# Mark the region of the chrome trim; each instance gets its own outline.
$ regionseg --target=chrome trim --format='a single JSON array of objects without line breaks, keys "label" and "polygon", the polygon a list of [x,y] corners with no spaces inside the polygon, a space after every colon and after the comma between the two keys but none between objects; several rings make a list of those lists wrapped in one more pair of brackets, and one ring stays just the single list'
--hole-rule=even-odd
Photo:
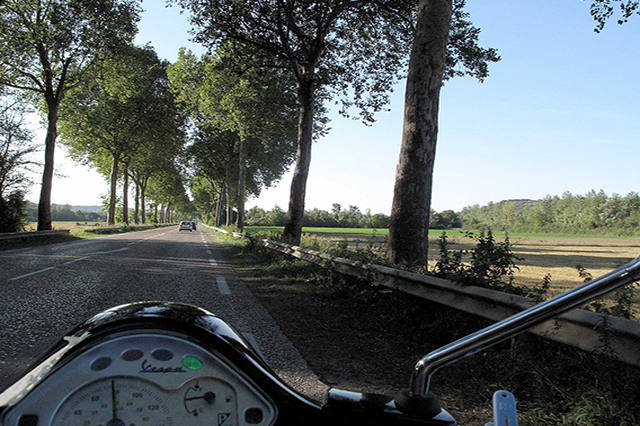
[{"label": "chrome trim", "polygon": [[536,325],[558,315],[604,295],[609,292],[640,279],[640,255],[630,262],[607,274],[579,286],[567,292],[535,305],[496,323],[446,345],[427,354],[415,365],[410,384],[410,391],[412,396],[424,396],[429,390],[431,378],[439,368],[486,349],[493,345],[519,334]]}]

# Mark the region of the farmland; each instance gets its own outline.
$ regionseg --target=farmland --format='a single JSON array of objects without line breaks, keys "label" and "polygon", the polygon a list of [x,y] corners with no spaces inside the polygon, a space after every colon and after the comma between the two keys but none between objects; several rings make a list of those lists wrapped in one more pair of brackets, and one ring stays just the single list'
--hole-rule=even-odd
[{"label": "farmland", "polygon": [[[551,275],[551,295],[566,291],[583,282],[576,270],[576,265],[581,265],[595,277],[603,274],[627,262],[640,253],[640,238],[584,235],[530,233],[514,233],[509,235],[514,253],[523,259],[517,262],[519,269],[516,273],[516,284],[533,285],[541,282],[546,273]],[[350,247],[369,247],[383,252],[387,229],[347,228],[304,228],[303,232],[314,238],[331,243],[347,240]],[[471,249],[474,245],[473,241],[464,235],[464,230],[446,230],[450,249],[459,250]],[[437,239],[443,230],[429,230],[429,251],[430,265],[433,266],[438,257],[438,248]],[[278,231],[280,227],[247,227],[247,232]],[[505,237],[503,233],[495,233],[497,241]],[[640,299],[636,296],[636,304],[640,303]]]}]

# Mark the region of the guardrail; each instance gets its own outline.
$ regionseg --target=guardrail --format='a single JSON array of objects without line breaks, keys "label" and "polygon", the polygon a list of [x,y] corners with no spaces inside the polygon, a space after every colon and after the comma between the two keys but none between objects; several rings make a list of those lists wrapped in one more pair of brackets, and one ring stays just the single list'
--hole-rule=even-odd
[{"label": "guardrail", "polygon": [[33,238],[44,237],[69,234],[70,230],[52,230],[50,231],[42,231],[24,232],[20,232],[4,233],[0,234],[0,241],[18,240],[23,239]]},{"label": "guardrail", "polygon": [[[536,303],[529,298],[475,286],[467,286],[444,279],[374,264],[366,264],[283,243],[265,239],[252,239],[254,243],[265,247],[333,270],[344,275],[375,282],[388,287],[465,312],[494,321],[499,321],[531,306]],[[588,351],[612,352],[620,360],[631,365],[640,367],[640,322],[592,312],[581,309],[576,309],[544,322],[527,331],[534,334]],[[202,224],[221,233],[230,234],[237,238],[252,238],[246,235],[210,226]]]}]

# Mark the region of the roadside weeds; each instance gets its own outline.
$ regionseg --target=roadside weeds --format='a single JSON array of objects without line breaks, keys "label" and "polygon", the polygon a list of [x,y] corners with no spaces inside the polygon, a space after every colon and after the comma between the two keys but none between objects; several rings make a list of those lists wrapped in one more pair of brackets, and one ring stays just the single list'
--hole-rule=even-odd
[{"label": "roadside weeds", "polygon": [[[292,342],[296,345],[315,372],[329,385],[346,389],[392,394],[407,386],[410,373],[416,361],[427,352],[487,325],[487,321],[377,286],[346,279],[304,262],[257,250],[249,251],[244,242],[228,240],[215,233],[211,234],[222,252],[254,294],[272,315]],[[514,393],[518,401],[522,425],[640,425],[640,409],[635,401],[640,393],[640,372],[602,355],[590,354],[536,337],[523,335],[446,368],[436,374],[432,388],[448,410],[463,424],[483,424],[491,418],[491,394],[498,389],[507,389]]]}]

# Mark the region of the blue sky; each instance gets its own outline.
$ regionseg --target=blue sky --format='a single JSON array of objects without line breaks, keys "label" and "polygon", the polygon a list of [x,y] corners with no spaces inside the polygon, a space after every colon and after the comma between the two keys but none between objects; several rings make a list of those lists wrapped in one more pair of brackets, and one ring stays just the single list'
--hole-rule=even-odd
[{"label": "blue sky", "polygon": [[[481,43],[498,49],[503,60],[491,67],[490,77],[482,84],[470,78],[447,81],[441,96],[440,129],[435,169],[432,207],[439,211],[512,198],[538,198],[567,191],[584,193],[592,189],[621,194],[639,190],[640,169],[635,162],[640,156],[640,19],[636,18],[621,27],[611,22],[601,34],[595,34],[587,3],[579,0],[550,1],[530,0],[467,0],[473,22],[482,29]],[[307,207],[329,208],[332,202],[388,213],[391,205],[395,169],[400,144],[404,86],[399,82],[393,94],[389,112],[380,113],[375,124],[369,127],[332,113],[331,132],[314,145],[307,191]],[[142,5],[146,10],[140,25],[137,44],[151,43],[162,57],[174,61],[179,47],[186,46],[201,52],[200,47],[188,42],[186,17],[174,9],[164,9],[162,0],[145,0]],[[60,173],[70,176],[54,182],[53,201],[75,204],[95,204],[107,188],[103,178],[62,158],[60,149],[58,157]],[[287,173],[278,184],[247,204],[270,208],[276,203],[286,209],[291,177]],[[85,182],[87,189],[78,188],[78,178]]]}]

